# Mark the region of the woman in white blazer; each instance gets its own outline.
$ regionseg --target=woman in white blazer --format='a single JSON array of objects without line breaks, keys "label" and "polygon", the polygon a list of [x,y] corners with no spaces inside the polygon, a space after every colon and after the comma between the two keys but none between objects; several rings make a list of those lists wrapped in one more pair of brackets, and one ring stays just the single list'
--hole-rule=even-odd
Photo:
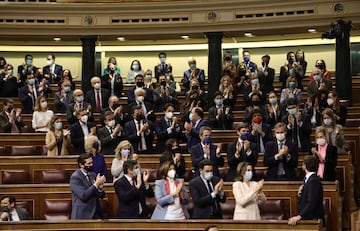
[{"label": "woman in white blazer", "polygon": [[175,220],[188,219],[189,215],[186,206],[189,202],[188,194],[184,185],[184,180],[179,178],[175,178],[176,173],[175,166],[172,162],[166,162],[159,168],[159,174],[163,179],[155,181],[155,195],[157,202],[157,204],[152,215],[151,219],[168,220]]},{"label": "woman in white blazer", "polygon": [[233,193],[235,200],[235,207],[233,219],[236,220],[259,220],[261,219],[258,205],[266,200],[265,194],[261,191],[264,183],[264,179],[258,182],[252,181],[253,171],[252,167],[249,163],[245,162],[240,162],[237,168],[238,175],[233,184]]}]

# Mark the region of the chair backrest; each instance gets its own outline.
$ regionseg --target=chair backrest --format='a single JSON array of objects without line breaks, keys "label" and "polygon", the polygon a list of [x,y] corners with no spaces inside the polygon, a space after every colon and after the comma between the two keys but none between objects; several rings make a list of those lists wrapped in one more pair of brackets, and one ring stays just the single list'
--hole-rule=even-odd
[{"label": "chair backrest", "polygon": [[183,176],[185,182],[189,182],[192,178],[193,172],[191,168],[186,168],[185,174]]},{"label": "chair backrest", "polygon": [[41,182],[44,184],[65,183],[67,183],[69,182],[69,178],[65,170],[43,170],[42,173],[42,178]]},{"label": "chair backrest", "polygon": [[2,183],[5,184],[22,184],[31,183],[30,176],[29,172],[25,170],[2,170]]},{"label": "chair backrest", "polygon": [[16,203],[16,207],[25,208],[29,213],[32,218],[33,216],[33,202],[30,198],[30,200],[24,200],[18,201],[17,199]]},{"label": "chair backrest", "polygon": [[148,182],[156,182],[154,181],[158,179],[157,174],[158,176],[158,169],[143,169],[143,171],[147,171],[149,173],[149,177]]},{"label": "chair backrest", "polygon": [[235,199],[233,198],[227,198],[225,203],[220,203],[221,211],[222,209],[223,218],[226,219],[233,219],[234,212],[235,206]]},{"label": "chair backrest", "polygon": [[225,180],[227,176],[229,169],[229,167],[221,167],[217,168],[219,169],[220,178],[224,179]]},{"label": "chair backrest", "polygon": [[21,156],[34,155],[36,154],[36,150],[34,146],[30,145],[22,146],[15,145],[11,147],[11,155],[14,156]]},{"label": "chair backrest", "polygon": [[5,153],[5,147],[4,146],[0,146],[0,155],[6,154]]},{"label": "chair backrest", "polygon": [[100,201],[100,205],[102,209],[103,213],[103,217],[104,219],[108,219],[115,218],[113,213],[113,209],[112,205],[109,201],[108,198],[103,198],[105,199],[98,200]]},{"label": "chair backrest", "polygon": [[323,230],[328,231],[328,230],[330,231],[331,229],[331,219],[330,204],[329,199],[323,199],[323,207],[325,222],[326,228],[325,226]]},{"label": "chair backrest", "polygon": [[266,174],[267,170],[267,168],[255,168],[255,172],[256,178],[260,180],[261,179],[265,179]]},{"label": "chair backrest", "polygon": [[280,220],[284,219],[284,205],[282,200],[278,199],[268,199],[263,203],[259,205],[259,207],[262,221],[263,220]]},{"label": "chair backrest", "polygon": [[47,220],[69,220],[71,215],[72,205],[71,199],[46,199],[45,202],[45,209],[44,218]]}]

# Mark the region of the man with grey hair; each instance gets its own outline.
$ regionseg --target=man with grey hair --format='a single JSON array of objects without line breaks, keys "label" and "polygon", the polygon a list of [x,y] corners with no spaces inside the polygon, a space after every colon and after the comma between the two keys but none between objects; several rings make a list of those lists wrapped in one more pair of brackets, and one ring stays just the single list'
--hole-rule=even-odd
[{"label": "man with grey hair", "polygon": [[189,91],[190,87],[190,84],[191,80],[196,79],[199,81],[200,87],[203,91],[204,90],[204,86],[205,76],[204,69],[201,69],[196,66],[196,59],[193,57],[189,57],[188,60],[189,69],[185,71],[184,70],[184,75],[182,81],[183,85],[185,86],[186,92]]},{"label": "man with grey hair", "polygon": [[85,101],[91,104],[93,114],[94,113],[99,113],[105,108],[108,106],[108,100],[110,96],[110,94],[108,90],[103,88],[101,88],[101,80],[99,77],[95,76],[91,78],[91,84],[93,88],[87,92],[85,99]]}]

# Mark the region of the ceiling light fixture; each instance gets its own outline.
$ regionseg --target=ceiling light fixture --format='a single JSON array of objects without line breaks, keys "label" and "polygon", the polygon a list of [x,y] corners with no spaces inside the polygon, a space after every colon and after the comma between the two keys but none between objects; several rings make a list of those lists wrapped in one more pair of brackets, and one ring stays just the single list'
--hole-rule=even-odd
[{"label": "ceiling light fixture", "polygon": [[61,37],[53,37],[53,40],[56,41],[61,41]]},{"label": "ceiling light fixture", "polygon": [[250,32],[246,32],[245,31],[244,36],[249,37],[254,37],[254,35]]},{"label": "ceiling light fixture", "polygon": [[308,31],[310,33],[316,33],[317,32],[316,29],[312,28],[309,28]]},{"label": "ceiling light fixture", "polygon": [[121,41],[125,41],[125,38],[123,37],[118,37],[117,40]]},{"label": "ceiling light fixture", "polygon": [[184,39],[188,39],[191,38],[187,35],[182,35],[181,38]]}]

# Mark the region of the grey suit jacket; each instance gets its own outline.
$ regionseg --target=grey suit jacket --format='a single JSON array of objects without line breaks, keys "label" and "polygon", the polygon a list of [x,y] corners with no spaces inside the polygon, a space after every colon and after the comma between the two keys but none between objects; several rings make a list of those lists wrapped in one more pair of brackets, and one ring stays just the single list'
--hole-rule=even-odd
[{"label": "grey suit jacket", "polygon": [[[98,190],[93,184],[90,184],[85,175],[78,169],[71,175],[70,180],[70,186],[72,193],[72,208],[71,219],[92,219],[96,211],[97,204],[97,200],[104,197],[106,193],[102,190]],[[95,180],[96,176],[94,172],[90,172],[92,179]]]},{"label": "grey suit jacket", "polygon": [[[15,207],[15,209],[19,217],[20,221],[23,220],[32,220],[32,218],[28,211],[24,208],[20,207]],[[0,217],[1,215],[3,213],[0,213]],[[1,218],[0,221],[2,221]]]}]

